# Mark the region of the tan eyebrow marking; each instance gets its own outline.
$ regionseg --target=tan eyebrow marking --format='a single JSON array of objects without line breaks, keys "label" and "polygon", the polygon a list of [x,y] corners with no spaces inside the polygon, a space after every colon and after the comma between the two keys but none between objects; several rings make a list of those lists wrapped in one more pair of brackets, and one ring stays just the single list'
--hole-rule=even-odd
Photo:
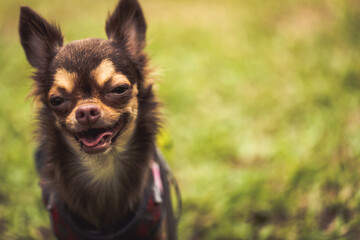
[{"label": "tan eyebrow marking", "polygon": [[76,77],[77,79],[77,74],[73,72],[69,72],[63,68],[61,68],[57,70],[54,76],[54,83],[49,93],[50,96],[57,91],[57,88],[61,88],[65,89],[68,93],[71,93],[73,90],[75,85]]},{"label": "tan eyebrow marking", "polygon": [[104,85],[107,81],[111,79],[113,84],[114,83],[121,84],[121,83],[125,83],[130,84],[130,82],[126,76],[118,72],[117,73],[113,64],[109,59],[105,59],[93,70],[91,71],[91,75],[97,82],[100,87]]},{"label": "tan eyebrow marking", "polygon": [[126,76],[122,74],[115,74],[112,78],[111,84],[112,83],[114,85],[129,84],[130,86],[130,82]]}]

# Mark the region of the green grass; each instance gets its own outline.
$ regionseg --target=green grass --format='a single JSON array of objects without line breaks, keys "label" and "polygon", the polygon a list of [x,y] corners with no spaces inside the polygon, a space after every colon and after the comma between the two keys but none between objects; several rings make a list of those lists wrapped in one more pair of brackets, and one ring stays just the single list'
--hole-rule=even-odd
[{"label": "green grass", "polygon": [[[180,239],[305,239],[360,239],[360,167],[360,40],[360,6],[357,1],[295,0],[260,1],[214,0],[153,0],[141,1],[149,26],[147,51],[152,58],[152,64],[158,68],[157,88],[159,97],[164,104],[165,126],[159,137],[159,144],[177,176],[183,196],[184,207],[180,227]],[[105,38],[104,25],[107,12],[115,7],[116,1],[91,2],[83,0],[61,3],[64,1],[1,1],[0,21],[0,239],[48,239],[48,216],[42,205],[33,162],[34,143],[33,138],[35,105],[26,97],[32,85],[28,77],[31,73],[18,39],[17,30],[18,8],[20,4],[30,5],[44,16],[60,23],[67,41],[94,36]]]}]

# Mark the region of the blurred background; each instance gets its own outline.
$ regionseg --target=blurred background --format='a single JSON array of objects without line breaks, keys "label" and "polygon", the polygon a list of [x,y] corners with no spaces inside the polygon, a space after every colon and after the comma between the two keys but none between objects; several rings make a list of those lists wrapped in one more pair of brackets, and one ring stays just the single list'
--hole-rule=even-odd
[{"label": "blurred background", "polygon": [[[159,145],[174,171],[181,188],[184,207],[179,231],[180,239],[269,239],[273,240],[304,239],[360,239],[360,167],[360,13],[360,0],[278,0],[274,1],[256,0],[140,0],[148,22],[148,44],[146,50],[152,59],[152,65],[158,69],[157,93],[164,105],[165,126],[159,135]],[[117,0],[96,1],[92,0],[60,1],[27,0],[0,0],[0,239],[52,239],[47,213],[41,201],[37,178],[33,164],[35,117],[35,104],[27,96],[33,83],[29,78],[32,72],[19,43],[17,28],[20,5],[29,5],[47,19],[60,24],[67,42],[82,38],[95,37],[105,38],[104,24],[108,11],[114,10]]]}]

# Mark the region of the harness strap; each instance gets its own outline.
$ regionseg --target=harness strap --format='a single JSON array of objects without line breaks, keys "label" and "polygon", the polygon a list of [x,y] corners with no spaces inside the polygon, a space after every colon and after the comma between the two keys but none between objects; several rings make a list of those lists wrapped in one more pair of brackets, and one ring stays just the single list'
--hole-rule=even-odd
[{"label": "harness strap", "polygon": [[153,188],[155,201],[159,204],[162,203],[163,186],[161,178],[160,168],[158,163],[154,161],[153,160],[152,167],[152,174],[153,172],[154,183]]},{"label": "harness strap", "polygon": [[[166,209],[166,218],[167,236],[169,240],[177,240],[177,225],[181,215],[182,207],[181,197],[178,185],[174,176],[169,166],[160,152],[157,149],[155,153],[155,158],[159,163],[162,181],[164,189],[164,206]],[[177,213],[174,217],[174,213],[171,197],[171,184],[175,189],[177,204]]]}]

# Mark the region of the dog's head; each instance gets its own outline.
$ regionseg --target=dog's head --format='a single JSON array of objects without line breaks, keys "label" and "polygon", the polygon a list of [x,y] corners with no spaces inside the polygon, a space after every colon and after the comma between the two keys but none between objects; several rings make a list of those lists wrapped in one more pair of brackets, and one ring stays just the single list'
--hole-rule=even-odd
[{"label": "dog's head", "polygon": [[54,127],[58,128],[75,150],[89,154],[104,153],[115,147],[119,147],[127,142],[134,130],[138,116],[139,100],[142,94],[151,88],[150,84],[145,84],[145,76],[147,59],[143,51],[145,44],[146,23],[141,8],[136,0],[120,0],[113,14],[109,16],[106,25],[107,40],[93,38],[76,41],[63,45],[63,38],[59,28],[49,23],[28,7],[21,7],[19,30],[21,42],[29,62],[37,70],[34,76],[36,82],[35,95],[39,96],[45,107],[54,117]]}]

